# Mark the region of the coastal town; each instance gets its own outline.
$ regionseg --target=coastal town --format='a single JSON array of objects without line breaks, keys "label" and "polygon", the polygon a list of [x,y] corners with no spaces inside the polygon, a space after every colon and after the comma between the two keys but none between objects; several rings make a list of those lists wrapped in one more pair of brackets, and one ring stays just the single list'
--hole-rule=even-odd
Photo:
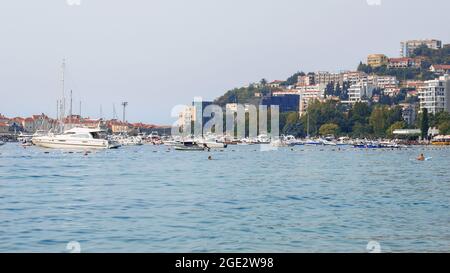
[{"label": "coastal town", "polygon": [[[280,113],[280,132],[292,138],[328,137],[332,139],[342,137],[364,139],[403,139],[411,143],[430,143],[433,138],[435,143],[450,144],[450,49],[450,45],[438,40],[413,40],[400,42],[400,56],[392,58],[380,53],[368,55],[366,61],[360,63],[356,71],[326,72],[297,72],[286,80],[275,80],[270,82],[264,79],[259,82],[231,90],[214,101],[195,101],[178,114],[178,124],[181,128],[187,124],[198,122],[197,118],[200,114],[203,125],[211,118],[204,118],[203,109],[209,105],[217,104],[227,111],[238,111],[238,105],[242,105],[248,115],[249,105],[278,106]],[[102,129],[109,135],[144,136],[155,135],[170,136],[173,126],[161,126],[139,123],[126,122],[125,109],[128,103],[123,103],[123,119],[114,118],[110,120],[85,118],[70,111],[67,115],[60,100],[56,120],[44,114],[27,117],[7,117],[0,114],[0,136],[3,141],[16,140],[24,135],[42,134],[76,128]],[[243,142],[229,137],[228,143]],[[269,132],[265,131],[258,134],[264,135]],[[60,129],[62,123],[64,130]]]},{"label": "coastal town", "polygon": [[286,80],[277,80],[269,82],[265,79],[247,86],[231,90],[214,102],[227,108],[236,108],[236,103],[247,104],[278,105],[282,114],[279,130],[285,134],[292,134],[298,137],[304,137],[328,134],[368,138],[385,138],[405,137],[414,140],[428,140],[437,135],[450,135],[450,53],[450,45],[435,39],[429,40],[409,40],[400,43],[400,56],[389,57],[384,54],[369,54],[364,62],[360,63],[356,71],[329,72],[325,71],[313,72],[298,72]]}]

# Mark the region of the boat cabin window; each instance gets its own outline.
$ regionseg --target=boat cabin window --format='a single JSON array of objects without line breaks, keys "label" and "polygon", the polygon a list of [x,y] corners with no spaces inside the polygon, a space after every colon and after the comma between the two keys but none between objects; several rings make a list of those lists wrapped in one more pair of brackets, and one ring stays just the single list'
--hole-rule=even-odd
[{"label": "boat cabin window", "polygon": [[88,133],[80,133],[82,134],[77,134],[72,136],[72,137],[81,138],[92,138],[92,136]]},{"label": "boat cabin window", "polygon": [[101,139],[101,135],[97,132],[91,132],[92,137],[95,139]]}]

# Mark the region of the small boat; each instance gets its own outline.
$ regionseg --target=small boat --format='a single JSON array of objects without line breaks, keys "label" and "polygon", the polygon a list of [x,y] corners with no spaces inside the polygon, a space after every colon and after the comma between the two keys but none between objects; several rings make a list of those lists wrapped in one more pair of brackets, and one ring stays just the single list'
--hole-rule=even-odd
[{"label": "small boat", "polygon": [[262,134],[258,136],[256,140],[258,144],[267,144],[271,143],[271,141],[270,137],[264,134]]},{"label": "small boat", "polygon": [[351,142],[350,138],[346,137],[341,137],[337,140],[336,145],[339,146],[345,146],[350,145],[352,144],[352,140]]},{"label": "small boat", "polygon": [[163,141],[163,144],[166,146],[176,146],[181,144],[181,142],[176,140],[165,140],[167,141]]},{"label": "small boat", "polygon": [[204,151],[205,149],[204,147],[200,146],[195,142],[189,141],[184,141],[186,142],[181,142],[173,149],[180,151]]},{"label": "small boat", "polygon": [[216,138],[212,137],[208,137],[204,138],[201,138],[196,141],[196,143],[200,146],[207,148],[218,148],[220,149],[227,148],[228,144],[224,142],[218,141]]},{"label": "small boat", "polygon": [[284,141],[279,139],[277,140],[275,140],[270,143],[273,147],[286,147],[290,146]]},{"label": "small boat", "polygon": [[323,145],[330,146],[336,146],[338,145],[334,142],[326,139],[321,139],[319,140]]},{"label": "small boat", "polygon": [[0,141],[0,146],[4,145],[5,143],[6,142]]},{"label": "small boat", "polygon": [[444,136],[445,135],[440,135],[433,138],[433,139],[431,143],[436,146],[446,146],[450,145],[450,135]]},{"label": "small boat", "polygon": [[382,145],[380,143],[374,142],[360,142],[362,143],[358,143],[354,144],[354,148],[358,148],[371,149],[375,149],[382,148]]},{"label": "small boat", "polygon": [[310,139],[306,139],[304,143],[304,145],[309,146],[315,146],[322,145],[324,144],[320,141],[318,141]]},{"label": "small boat", "polygon": [[287,135],[289,136],[282,136],[283,141],[289,146],[305,145],[304,144],[304,143],[299,140],[298,140],[293,136],[291,135]]},{"label": "small boat", "polygon": [[199,141],[198,144],[202,146],[204,146],[208,148],[218,148],[220,149],[227,148],[228,144],[220,142],[210,141]]}]

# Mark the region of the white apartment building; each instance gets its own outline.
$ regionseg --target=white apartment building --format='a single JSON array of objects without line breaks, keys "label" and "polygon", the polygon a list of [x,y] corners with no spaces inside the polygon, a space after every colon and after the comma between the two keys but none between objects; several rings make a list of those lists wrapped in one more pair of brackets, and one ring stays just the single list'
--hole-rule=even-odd
[{"label": "white apartment building", "polygon": [[442,48],[442,41],[433,39],[430,39],[426,40],[410,40],[401,42],[401,48],[400,53],[402,57],[407,57],[411,56],[414,51],[414,50],[423,45],[425,45],[429,48],[434,49],[438,49]]},{"label": "white apartment building", "polygon": [[362,80],[357,83],[352,85],[351,85],[348,91],[348,95],[349,97],[348,102],[352,104],[356,103],[357,102],[365,102],[372,97],[373,93],[373,90],[376,88],[372,85]]},{"label": "white apartment building", "polygon": [[336,84],[338,83],[342,86],[344,80],[343,75],[343,73],[333,73],[321,71],[317,72],[316,72],[314,76],[314,83],[316,84],[329,85],[327,84],[332,83]]},{"label": "white apartment building", "polygon": [[299,86],[303,86],[314,85],[315,83],[315,76],[311,74],[310,74],[303,76],[299,76],[298,78],[297,85]]},{"label": "white apartment building", "polygon": [[318,100],[323,100],[324,98],[325,91],[326,87],[326,85],[322,84],[315,84],[317,85],[305,86],[300,86],[296,88],[297,91],[300,95],[300,105],[299,109],[300,115],[302,115],[306,113],[308,106],[309,105],[311,101]]},{"label": "white apartment building", "polygon": [[[229,103],[225,105],[225,111],[228,112],[228,111],[233,112],[237,112],[239,104],[237,103]],[[243,104],[245,113],[246,112],[249,112],[250,107],[254,106],[255,105],[245,104],[244,105]],[[275,92],[274,95],[275,97]]]},{"label": "white apartment building", "polygon": [[178,119],[178,126],[182,128],[187,125],[190,125],[193,120],[194,122],[195,111],[195,107],[191,106],[186,106],[183,111],[179,112]]},{"label": "white apartment building", "polygon": [[367,74],[363,72],[356,71],[354,72],[347,72],[343,73],[343,81],[348,82],[350,82],[350,85],[359,84],[357,83],[363,82],[367,83],[368,79],[368,75]]},{"label": "white apartment building", "polygon": [[370,75],[369,77],[368,75],[367,81],[368,83],[373,85],[377,88],[385,89],[386,88],[394,86],[398,86],[399,82],[395,76],[384,76]]},{"label": "white apartment building", "polygon": [[435,114],[439,112],[446,111],[450,112],[450,79],[449,75],[446,75],[434,80],[425,81],[424,86],[419,89],[420,109],[421,113],[426,107],[429,113]]}]

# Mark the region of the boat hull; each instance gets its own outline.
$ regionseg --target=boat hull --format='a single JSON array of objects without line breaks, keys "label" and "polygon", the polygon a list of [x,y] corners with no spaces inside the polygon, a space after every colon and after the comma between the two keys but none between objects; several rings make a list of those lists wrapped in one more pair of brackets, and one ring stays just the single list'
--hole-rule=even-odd
[{"label": "boat hull", "polygon": [[217,142],[201,142],[198,144],[202,146],[205,145],[208,147],[206,148],[227,148],[228,144]]},{"label": "boat hull", "polygon": [[200,147],[183,147],[177,146],[176,145],[175,150],[180,151],[204,151],[204,149]]},{"label": "boat hull", "polygon": [[113,145],[101,143],[93,143],[71,142],[62,142],[47,140],[43,140],[35,139],[31,142],[35,145],[39,147],[45,148],[56,149],[69,149],[80,150],[101,149],[110,149],[117,148],[120,146],[118,145]]},{"label": "boat hull", "polygon": [[437,146],[450,146],[450,142],[432,142],[432,145]]}]

